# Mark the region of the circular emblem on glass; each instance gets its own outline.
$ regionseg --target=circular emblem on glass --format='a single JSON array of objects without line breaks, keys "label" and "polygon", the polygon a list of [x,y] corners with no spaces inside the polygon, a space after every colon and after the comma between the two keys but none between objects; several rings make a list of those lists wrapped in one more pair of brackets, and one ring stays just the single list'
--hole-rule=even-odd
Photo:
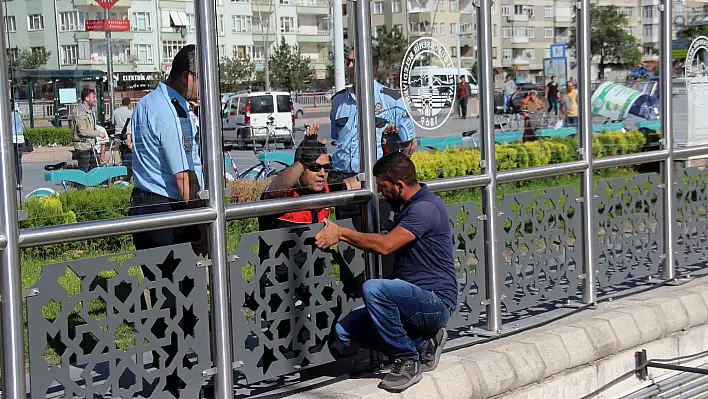
[{"label": "circular emblem on glass", "polygon": [[434,130],[446,122],[455,106],[457,68],[453,67],[452,59],[444,46],[433,37],[423,37],[412,43],[406,52],[401,66],[400,81],[401,94],[408,104],[407,111],[416,125],[424,130]]},{"label": "circular emblem on glass", "polygon": [[700,36],[693,40],[688,51],[685,64],[685,79],[688,96],[695,105],[704,106],[708,105],[708,37]]}]

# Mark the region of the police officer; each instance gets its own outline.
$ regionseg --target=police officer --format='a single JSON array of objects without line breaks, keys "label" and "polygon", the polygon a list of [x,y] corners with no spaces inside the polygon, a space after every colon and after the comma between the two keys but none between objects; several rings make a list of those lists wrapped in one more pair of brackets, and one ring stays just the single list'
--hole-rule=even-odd
[{"label": "police officer", "polygon": [[[332,108],[330,116],[331,128],[331,138],[337,141],[337,147],[333,156],[333,172],[331,178],[338,180],[349,178],[361,172],[360,167],[360,161],[357,107],[355,91],[356,80],[355,65],[355,53],[353,49],[348,55],[347,64],[348,80],[354,85],[338,92],[332,97]],[[384,86],[380,82],[374,81],[374,99],[377,151],[377,159],[383,157],[382,138],[386,137],[386,146],[393,151],[399,150],[410,156],[416,148],[414,124],[407,111],[408,107],[404,99],[399,92]],[[359,214],[359,208],[356,204],[352,206],[340,206],[335,209],[338,219],[346,219]],[[382,221],[387,220],[391,210],[386,201],[380,201]],[[379,53],[374,48],[373,57],[374,74],[378,72]],[[361,230],[360,219],[355,217],[353,223],[357,230]]]},{"label": "police officer", "polygon": [[[156,88],[138,102],[132,114],[133,168],[135,187],[132,193],[130,215],[146,214],[202,206],[197,194],[203,188],[199,137],[194,123],[189,113],[189,101],[198,101],[198,83],[196,49],[193,44],[182,48],[175,57],[167,80],[158,84]],[[204,252],[206,238],[202,228],[193,228],[168,229],[132,235],[136,249],[152,248],[191,241],[196,252]]]},{"label": "police officer", "polygon": [[74,115],[73,138],[75,153],[79,169],[87,172],[97,166],[97,156],[93,148],[99,143],[98,139],[103,139],[107,138],[105,130],[98,126],[96,120],[96,116],[93,108],[96,104],[96,95],[94,90],[90,88],[83,88],[81,92],[81,102],[78,106]]}]

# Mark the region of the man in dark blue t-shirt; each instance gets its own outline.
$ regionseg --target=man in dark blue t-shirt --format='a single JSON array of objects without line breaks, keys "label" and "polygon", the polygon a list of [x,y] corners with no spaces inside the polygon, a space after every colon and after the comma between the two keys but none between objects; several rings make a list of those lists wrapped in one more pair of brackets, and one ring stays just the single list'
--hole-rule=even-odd
[{"label": "man in dark blue t-shirt", "polygon": [[452,232],[448,214],[442,199],[417,182],[415,164],[403,153],[395,152],[382,157],[374,166],[377,188],[397,214],[394,221],[395,227],[387,234],[360,233],[325,220],[326,225],[316,237],[316,244],[323,249],[343,241],[362,249],[385,255],[395,253],[394,275],[392,280],[375,279],[364,282],[362,293],[365,306],[354,310],[335,326],[336,338],[345,345],[353,344],[382,352],[393,360],[392,369],[378,387],[399,393],[421,380],[422,372],[436,369],[447,336],[445,326],[456,306],[457,284],[453,261]]}]

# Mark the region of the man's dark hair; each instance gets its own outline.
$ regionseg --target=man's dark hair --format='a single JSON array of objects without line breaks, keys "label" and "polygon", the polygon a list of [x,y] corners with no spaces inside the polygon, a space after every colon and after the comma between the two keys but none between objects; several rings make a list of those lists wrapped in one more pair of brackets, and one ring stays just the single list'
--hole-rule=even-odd
[{"label": "man's dark hair", "polygon": [[551,78],[551,79],[556,78],[556,75],[552,75]]},{"label": "man's dark hair", "polygon": [[175,56],[172,62],[171,70],[167,80],[170,82],[174,82],[185,72],[197,73],[197,62],[196,47],[193,43],[182,48]]},{"label": "man's dark hair", "polygon": [[86,87],[82,89],[81,94],[81,102],[86,101],[90,94],[95,93],[95,90],[91,88]]},{"label": "man's dark hair", "polygon": [[121,104],[124,106],[129,106],[131,103],[131,99],[128,97],[123,97]]},{"label": "man's dark hair", "polygon": [[413,186],[418,184],[415,165],[409,157],[403,153],[399,152],[394,152],[384,156],[375,163],[373,170],[373,176],[380,177],[385,181],[393,183],[398,181],[402,181],[408,186]]}]

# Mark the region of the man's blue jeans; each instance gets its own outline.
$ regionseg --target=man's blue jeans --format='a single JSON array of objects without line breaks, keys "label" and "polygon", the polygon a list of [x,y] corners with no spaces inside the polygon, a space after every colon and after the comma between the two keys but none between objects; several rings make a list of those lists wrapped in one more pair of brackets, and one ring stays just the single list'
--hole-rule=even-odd
[{"label": "man's blue jeans", "polygon": [[513,107],[511,101],[513,94],[504,94],[504,112],[506,113],[510,113],[513,111]]},{"label": "man's blue jeans", "polygon": [[355,309],[336,325],[335,330],[337,338],[344,345],[376,350],[392,358],[412,358],[419,361],[418,350],[423,348],[427,340],[434,336],[438,330],[446,325],[451,315],[450,310],[436,294],[399,279],[388,280],[374,279],[365,282],[362,289],[363,299],[365,306]]}]

